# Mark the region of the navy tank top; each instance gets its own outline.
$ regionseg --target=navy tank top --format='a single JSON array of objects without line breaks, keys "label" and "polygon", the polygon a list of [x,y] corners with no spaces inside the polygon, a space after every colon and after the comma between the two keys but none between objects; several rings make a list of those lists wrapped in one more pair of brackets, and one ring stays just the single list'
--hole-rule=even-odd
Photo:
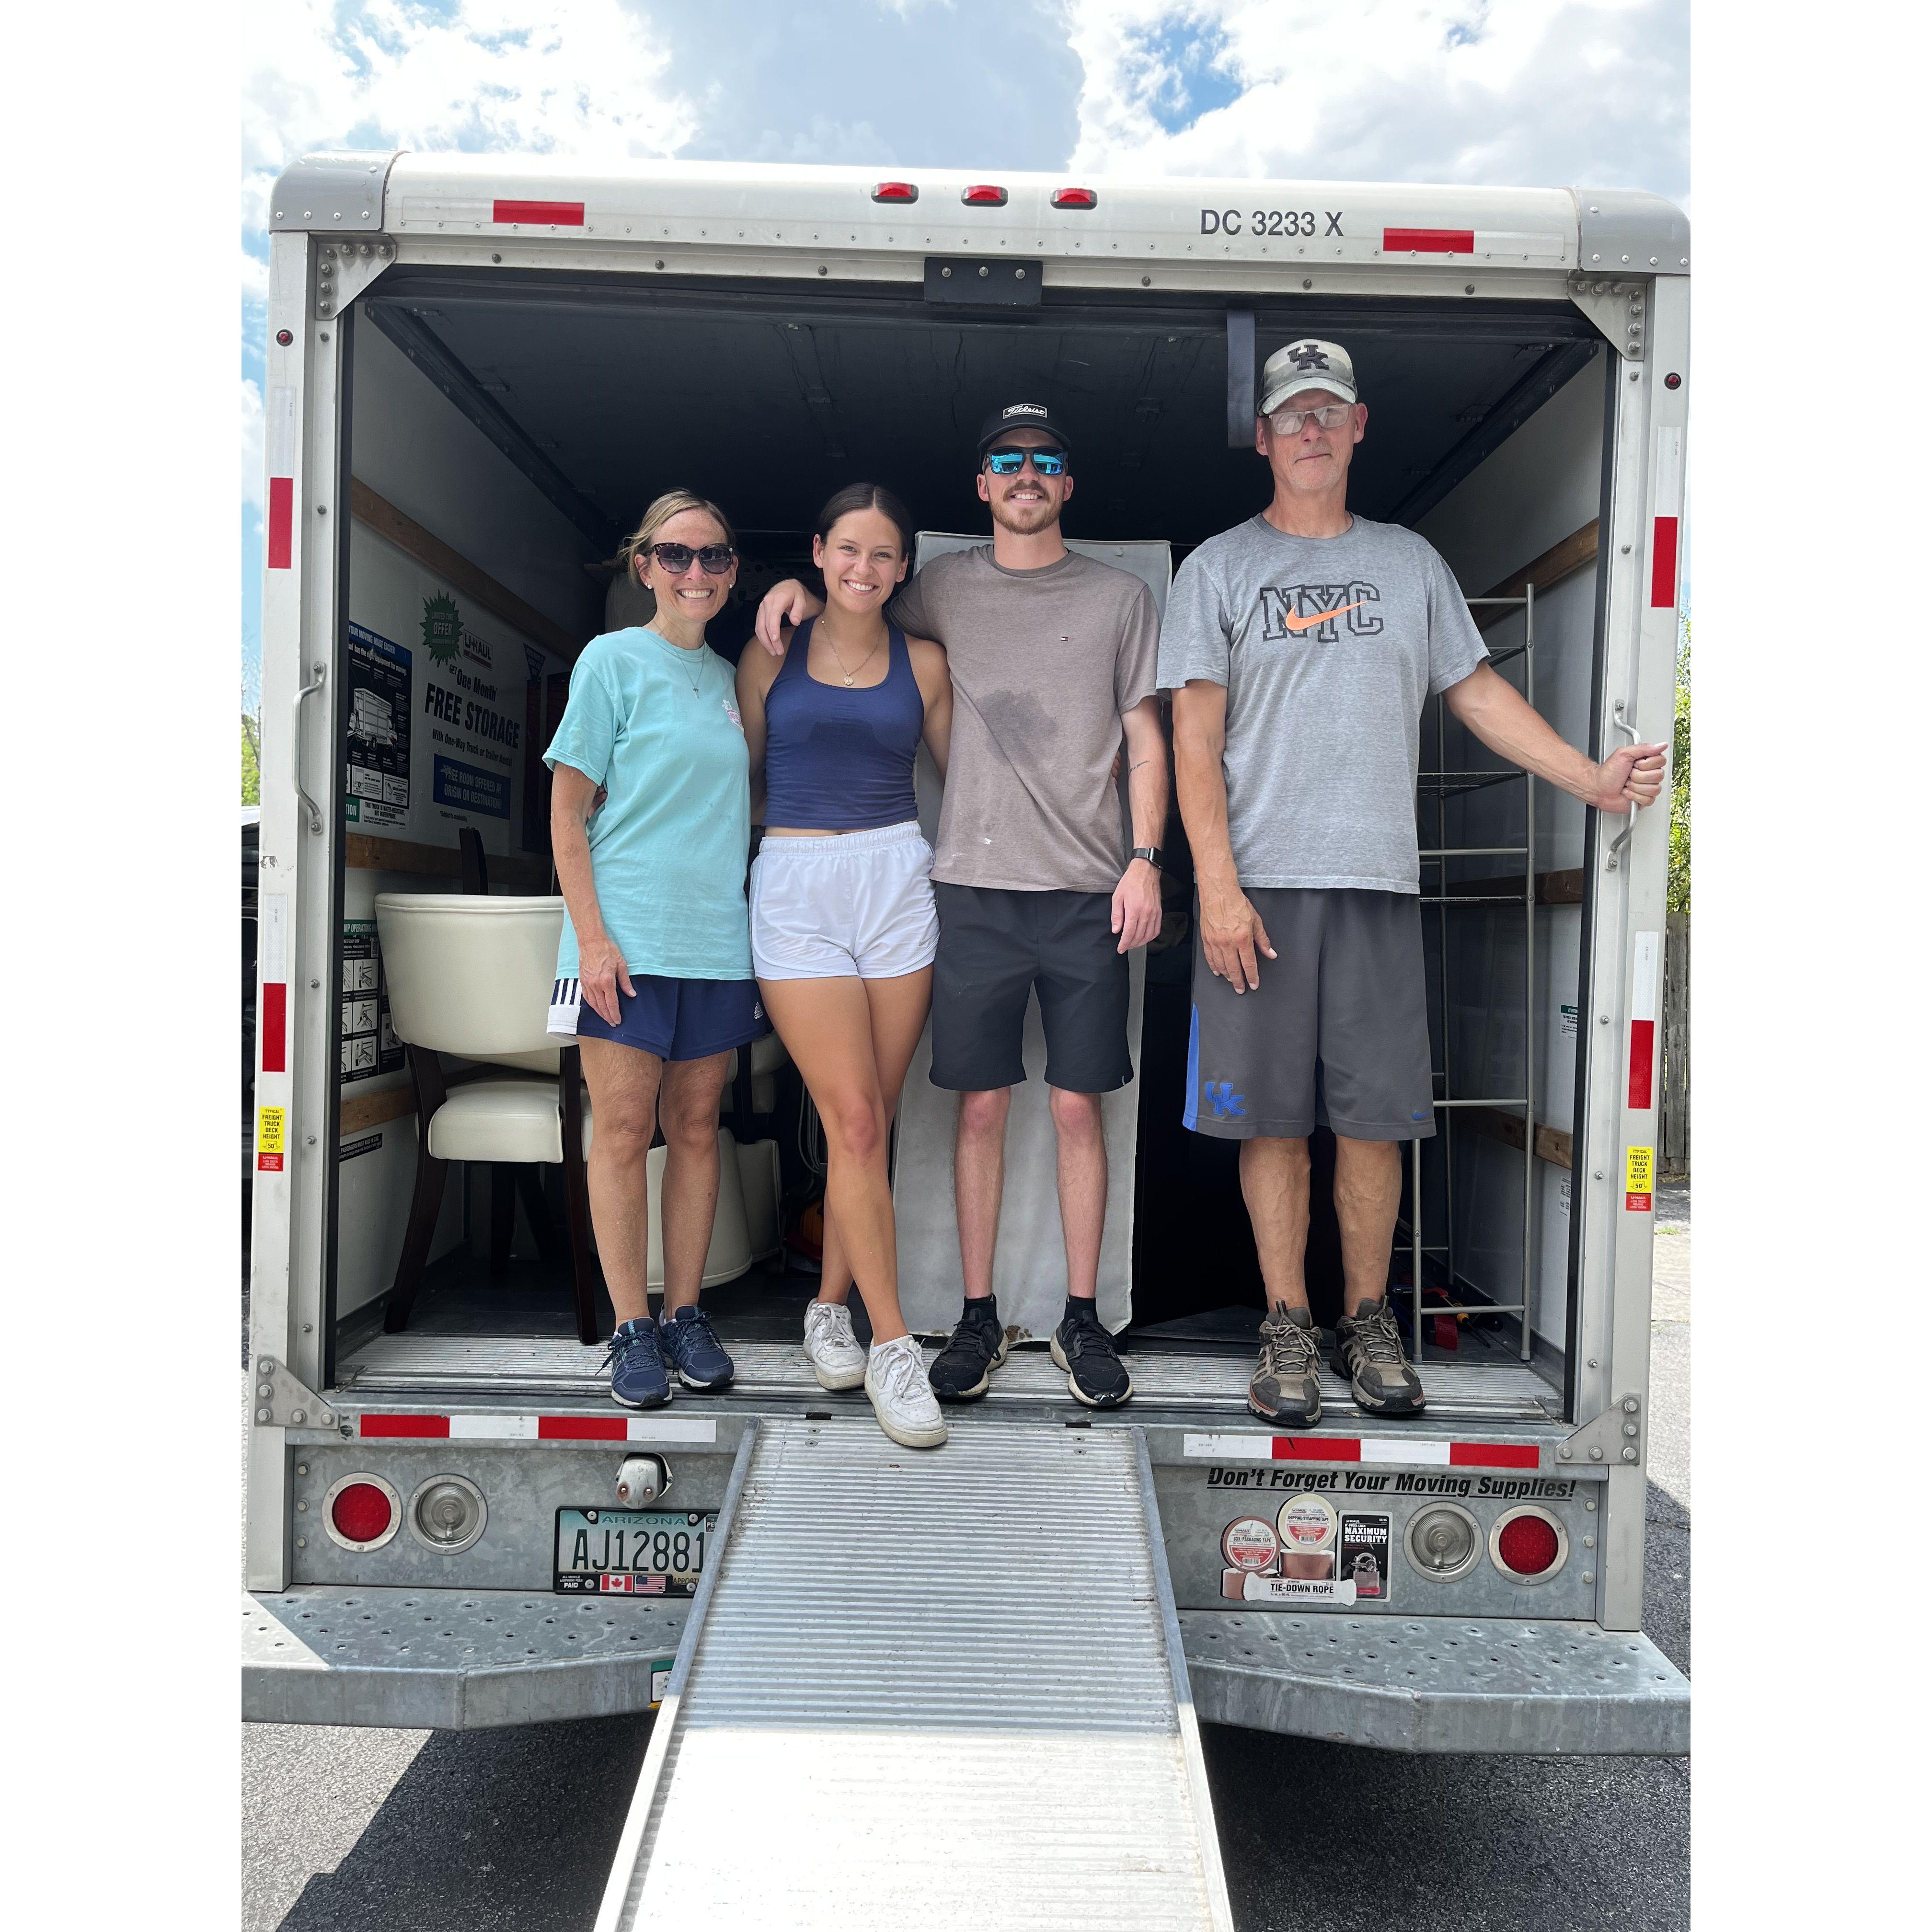
[{"label": "navy tank top", "polygon": [[800,627],[766,695],[766,822],[768,825],[841,831],[878,829],[916,820],[914,766],[923,726],[924,705],[902,632],[889,626],[887,675],[876,687],[854,688],[822,683],[808,673],[809,646],[814,620]]}]

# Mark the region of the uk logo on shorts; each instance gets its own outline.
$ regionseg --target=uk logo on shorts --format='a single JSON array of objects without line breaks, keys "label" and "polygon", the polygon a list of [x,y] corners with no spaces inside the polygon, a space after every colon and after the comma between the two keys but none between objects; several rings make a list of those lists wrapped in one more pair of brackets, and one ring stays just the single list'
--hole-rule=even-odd
[{"label": "uk logo on shorts", "polygon": [[1209,1079],[1202,1082],[1202,1095],[1215,1119],[1246,1118],[1245,1094],[1234,1093],[1232,1082],[1216,1082]]}]

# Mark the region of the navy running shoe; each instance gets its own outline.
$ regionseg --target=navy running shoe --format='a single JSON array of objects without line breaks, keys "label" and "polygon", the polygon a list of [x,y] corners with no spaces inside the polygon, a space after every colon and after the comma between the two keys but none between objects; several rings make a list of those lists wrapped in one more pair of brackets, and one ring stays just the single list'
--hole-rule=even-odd
[{"label": "navy running shoe", "polygon": [[659,1332],[664,1354],[686,1388],[702,1391],[718,1390],[729,1385],[735,1373],[734,1362],[718,1340],[707,1315],[698,1307],[686,1306],[661,1322]]},{"label": "navy running shoe", "polygon": [[646,1408],[667,1405],[673,1398],[669,1374],[655,1321],[649,1316],[619,1324],[610,1340],[604,1365],[611,1367],[610,1390],[614,1401],[628,1408]]}]

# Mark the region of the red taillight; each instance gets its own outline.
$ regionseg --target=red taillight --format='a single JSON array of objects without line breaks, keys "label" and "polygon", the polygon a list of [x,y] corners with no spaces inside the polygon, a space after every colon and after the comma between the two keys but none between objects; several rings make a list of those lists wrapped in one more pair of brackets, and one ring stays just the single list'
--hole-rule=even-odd
[{"label": "red taillight", "polygon": [[1065,188],[1055,191],[1051,199],[1051,205],[1056,209],[1090,209],[1097,205],[1097,195],[1094,190],[1081,188]]},{"label": "red taillight", "polygon": [[1557,1562],[1561,1545],[1556,1528],[1540,1515],[1525,1514],[1514,1517],[1503,1525],[1498,1537],[1497,1554],[1502,1567],[1521,1576],[1540,1576]]},{"label": "red taillight", "polygon": [[871,199],[875,202],[914,202],[919,199],[917,184],[904,182],[883,182],[876,184],[872,191]]},{"label": "red taillight", "polygon": [[349,1484],[336,1495],[331,1506],[331,1518],[335,1529],[345,1540],[356,1544],[373,1543],[384,1536],[391,1527],[394,1514],[392,1501],[382,1489],[369,1482]]},{"label": "red taillight", "polygon": [[1008,199],[1006,190],[1003,187],[991,184],[974,184],[968,187],[962,191],[962,200],[968,206],[1004,206]]}]

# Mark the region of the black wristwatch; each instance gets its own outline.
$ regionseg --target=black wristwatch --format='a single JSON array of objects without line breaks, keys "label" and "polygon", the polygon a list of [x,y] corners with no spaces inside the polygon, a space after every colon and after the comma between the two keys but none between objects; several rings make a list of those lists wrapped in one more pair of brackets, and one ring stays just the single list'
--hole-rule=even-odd
[{"label": "black wristwatch", "polygon": [[1134,848],[1131,853],[1130,860],[1144,860],[1157,870],[1162,870],[1162,855],[1160,848],[1150,846],[1144,848]]}]

